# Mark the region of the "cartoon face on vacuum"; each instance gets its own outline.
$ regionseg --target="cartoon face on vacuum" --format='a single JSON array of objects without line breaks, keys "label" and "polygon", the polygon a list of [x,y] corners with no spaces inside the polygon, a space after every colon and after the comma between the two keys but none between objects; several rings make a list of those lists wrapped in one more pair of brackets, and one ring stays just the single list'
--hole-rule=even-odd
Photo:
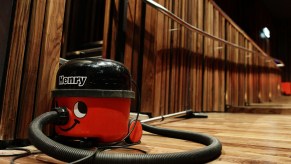
[{"label": "cartoon face on vacuum", "polygon": [[84,118],[87,114],[88,108],[87,110],[87,106],[84,102],[80,101],[77,101],[79,102],[76,102],[73,109],[73,113],[76,118],[74,118],[74,122],[70,127],[66,128],[63,128],[61,127],[59,128],[63,131],[68,131],[72,129],[78,124],[80,124],[80,119]]}]

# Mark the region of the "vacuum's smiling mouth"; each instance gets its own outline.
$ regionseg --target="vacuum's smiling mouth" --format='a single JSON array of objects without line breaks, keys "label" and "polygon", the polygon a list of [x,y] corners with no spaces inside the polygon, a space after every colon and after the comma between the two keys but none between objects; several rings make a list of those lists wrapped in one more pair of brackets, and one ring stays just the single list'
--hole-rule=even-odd
[{"label": "vacuum's smiling mouth", "polygon": [[80,124],[80,121],[76,119],[74,119],[74,123],[71,127],[67,128],[63,129],[65,128],[59,128],[63,131],[68,131],[72,129],[78,124]]}]

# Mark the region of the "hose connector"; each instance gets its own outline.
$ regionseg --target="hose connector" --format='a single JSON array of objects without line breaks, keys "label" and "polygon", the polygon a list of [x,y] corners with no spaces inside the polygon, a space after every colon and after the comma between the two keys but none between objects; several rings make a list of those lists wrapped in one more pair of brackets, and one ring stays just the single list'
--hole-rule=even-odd
[{"label": "hose connector", "polygon": [[69,113],[66,107],[54,107],[52,110],[57,112],[58,114],[58,116],[55,121],[55,124],[59,125],[63,125],[67,124],[67,123],[69,119]]}]

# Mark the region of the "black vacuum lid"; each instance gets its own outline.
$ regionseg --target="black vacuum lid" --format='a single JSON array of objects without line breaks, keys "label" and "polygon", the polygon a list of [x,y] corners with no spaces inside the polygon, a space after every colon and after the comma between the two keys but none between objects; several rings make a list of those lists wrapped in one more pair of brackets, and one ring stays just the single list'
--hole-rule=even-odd
[{"label": "black vacuum lid", "polygon": [[73,59],[61,66],[57,73],[56,90],[53,91],[54,96],[77,96],[112,97],[126,97],[133,98],[134,94],[131,90],[131,77],[129,72],[127,68],[123,64],[109,59],[95,58],[80,58],[78,59]]}]

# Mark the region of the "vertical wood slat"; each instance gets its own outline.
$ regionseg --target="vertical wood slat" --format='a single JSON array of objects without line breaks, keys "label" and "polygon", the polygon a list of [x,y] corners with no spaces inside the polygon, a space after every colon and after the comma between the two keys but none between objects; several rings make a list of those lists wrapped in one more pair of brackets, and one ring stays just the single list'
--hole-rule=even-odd
[{"label": "vertical wood slat", "polygon": [[[254,94],[253,96],[254,89],[253,86],[254,88],[253,83],[253,71],[252,73],[253,67],[253,54],[249,53],[247,57],[247,67],[248,73],[247,71],[248,83],[247,87],[248,89],[248,100],[247,102],[248,104],[253,103],[253,98]],[[249,42],[248,47],[251,51],[252,49],[252,44],[250,43]]]},{"label": "vertical wood slat", "polygon": [[[216,87],[219,87],[219,101],[218,99],[219,105],[218,110],[221,112],[223,112],[225,107],[225,73],[225,64],[226,66],[225,59],[225,55],[226,51],[225,48],[225,44],[221,43],[219,43],[219,58],[218,58],[220,62],[219,63],[218,69],[220,70],[219,77],[218,82],[219,80],[219,85]],[[220,38],[221,38],[225,39],[225,19],[219,13],[219,34]]]},{"label": "vertical wood slat", "polygon": [[[189,88],[188,87],[185,83],[186,81],[185,77],[186,77],[185,73],[186,69],[186,64],[185,60],[187,55],[185,49],[185,29],[184,27],[180,25],[180,35],[179,54],[177,55],[180,55],[179,72],[179,86],[178,91],[179,89],[178,96],[178,107],[176,110],[176,112],[180,111],[184,109],[185,109],[185,103],[184,98],[185,92],[185,88]],[[185,3],[187,3],[183,0],[182,0],[179,6],[179,10],[180,16],[181,19],[186,20],[186,17],[184,12],[183,12],[185,8]]]},{"label": "vertical wood slat", "polygon": [[[176,111],[177,112],[182,110],[185,109],[185,102],[184,100],[185,88],[189,88],[188,87],[185,83],[186,79],[185,81],[186,62],[185,60],[187,56],[185,49],[185,29],[184,27],[180,25],[180,33],[179,41],[180,39],[178,54],[180,56],[178,68],[179,68],[178,85],[178,103]],[[179,5],[179,13],[180,17],[184,20],[186,19],[185,15],[183,11],[185,8],[185,2],[186,1],[182,0],[180,4]]]},{"label": "vertical wood slat", "polygon": [[[119,0],[113,0],[110,2],[106,2],[106,7],[107,9],[110,8],[110,10],[106,12],[105,12],[108,19],[113,19],[111,23],[110,21],[107,27],[108,28],[111,26],[112,29],[116,29],[117,30],[105,31],[107,34],[108,35],[109,35],[112,37],[108,40],[105,39],[107,45],[105,46],[108,47],[104,50],[103,51],[103,55],[107,55],[103,57],[107,57],[113,60],[115,60],[116,56],[116,47],[117,31],[119,22],[118,17],[119,14],[123,14],[118,12],[119,6]],[[109,29],[103,28],[107,30]],[[108,34],[109,32],[111,34]],[[110,54],[107,54],[108,52]],[[105,52],[106,54],[104,54]],[[110,15],[110,18],[109,17]]]},{"label": "vertical wood slat", "polygon": [[[1,1],[1,8],[0,12],[1,26],[0,34],[1,38],[0,43],[0,89],[0,105],[2,108],[2,103],[4,90],[1,88],[4,88],[4,85],[7,67],[6,69],[7,62],[8,57],[9,59],[9,51],[10,47],[9,47],[11,36],[11,29],[13,26],[13,24],[11,24],[12,19],[13,21],[12,16],[14,15],[15,11],[13,10],[15,1],[13,0],[4,0],[6,1]],[[0,113],[0,118],[1,116],[1,111]]]},{"label": "vertical wood slat", "polygon": [[[213,111],[214,97],[213,98],[214,84],[213,78],[214,72],[213,67],[214,61],[213,63],[214,57],[214,40],[210,39],[209,50],[209,72],[208,77],[209,75],[208,88],[209,91],[208,96],[208,101],[209,107],[205,110],[212,111]],[[212,3],[209,2],[210,24],[210,34],[214,35],[214,30],[213,26],[214,22],[214,9]]]},{"label": "vertical wood slat", "polygon": [[21,86],[22,88],[19,103],[19,119],[17,122],[18,125],[17,128],[16,138],[20,138],[23,139],[28,137],[28,131],[23,129],[28,129],[29,124],[32,120],[34,111],[35,99],[35,94],[37,83],[37,76],[39,64],[39,60],[41,51],[42,36],[43,30],[43,25],[45,16],[46,0],[38,0],[33,2],[32,14],[30,23],[28,40],[26,53],[26,57],[24,63],[25,63],[23,71],[24,71],[23,76],[24,77]]},{"label": "vertical wood slat", "polygon": [[[238,81],[238,97],[239,97],[238,101],[238,105],[240,106],[244,106],[245,102],[244,103],[245,89],[245,73],[244,75],[245,69],[245,51],[239,50],[238,63],[238,76],[239,74]],[[239,34],[239,36],[238,41],[240,46],[245,47],[245,42],[244,38],[242,34]]]},{"label": "vertical wood slat", "polygon": [[[132,62],[133,58],[132,54],[134,50],[134,47],[131,48],[131,46],[134,46],[133,41],[135,32],[134,34],[135,27],[134,29],[135,21],[135,19],[136,1],[128,1],[127,14],[126,28],[130,29],[126,31],[126,37],[125,46],[125,50],[123,50],[127,53],[124,53],[124,64],[130,71],[132,67]],[[108,30],[107,28],[106,31]],[[104,51],[103,53],[105,53]]]},{"label": "vertical wood slat", "polygon": [[[253,92],[253,101],[254,103],[258,103],[259,101],[259,88],[258,84],[259,80],[258,75],[259,77],[258,68],[259,68],[258,61],[259,56],[255,55],[253,55],[253,67],[252,71],[253,75],[253,84],[251,85],[255,86],[252,88],[254,89]],[[252,49],[255,50],[255,48]]]},{"label": "vertical wood slat", "polygon": [[[180,86],[181,72],[182,66],[181,64],[182,60],[182,56],[183,56],[181,47],[182,27],[181,25],[177,23],[174,27],[176,27],[178,30],[173,34],[176,34],[176,37],[177,39],[175,44],[175,39],[173,40],[174,44],[173,48],[174,47],[175,49],[173,50],[173,54],[176,59],[175,72],[175,83],[174,81],[175,87],[175,104],[173,110],[175,112],[179,111],[180,103]],[[181,17],[180,8],[182,1],[178,2],[180,3],[175,3],[175,8],[174,13],[175,11],[177,16],[178,14],[180,18]]]},{"label": "vertical wood slat", "polygon": [[111,4],[111,0],[109,0],[105,2],[105,6],[104,21],[104,28],[105,26],[103,33],[103,40],[102,53],[102,57],[105,58],[107,57],[107,52],[110,48],[111,50],[110,40],[110,36],[112,36],[108,34],[112,31],[108,31],[110,30],[110,22],[111,24],[110,20]]},{"label": "vertical wood slat", "polygon": [[[225,91],[225,101],[226,105],[231,105],[231,83],[230,79],[231,81],[230,75],[231,75],[230,71],[232,70],[231,67],[230,57],[232,57],[228,54],[231,54],[231,48],[230,46],[226,46],[227,51],[226,52],[226,77],[225,81],[226,85],[224,86],[226,86]],[[232,30],[231,26],[229,22],[226,22],[226,40],[229,41],[231,40],[231,36]]]},{"label": "vertical wood slat", "polygon": [[[219,75],[220,72],[219,67],[220,63],[219,62],[219,43],[216,41],[214,41],[213,47],[214,51],[213,62],[214,60],[213,66],[214,64],[213,77],[213,111],[219,111],[219,105],[221,102],[219,101],[220,91],[223,87],[220,86]],[[221,30],[219,24],[219,14],[217,10],[214,10],[214,16],[213,27],[214,31],[213,35],[217,37],[222,37],[220,36],[219,35],[219,30]]]},{"label": "vertical wood slat", "polygon": [[[229,93],[229,101],[228,105],[234,105],[235,97],[235,93],[234,81],[233,81],[235,78],[235,63],[234,59],[235,55],[235,51],[233,47],[229,46],[228,45],[229,50],[228,57],[229,66],[227,71],[229,72],[229,79],[228,83]],[[229,34],[229,41],[234,42],[235,38],[234,40],[235,34],[235,30],[231,24],[230,23]]]},{"label": "vertical wood slat", "polygon": [[56,79],[56,75],[59,64],[59,59],[61,48],[62,31],[64,15],[65,5],[66,0],[57,0],[59,1],[51,0],[47,0],[46,17],[42,41],[42,46],[40,62],[40,66],[38,74],[37,88],[36,97],[35,112],[35,116],[39,115],[50,110],[52,100],[51,93],[55,86]]},{"label": "vertical wood slat", "polygon": [[[236,49],[234,49],[234,54],[232,54],[233,58],[233,60],[234,66],[233,64],[234,71],[232,84],[234,85],[232,85],[233,93],[232,91],[233,100],[232,104],[236,106],[239,106],[239,84],[238,86],[239,78],[239,72],[238,68],[239,64],[239,49],[234,48]],[[234,30],[234,35],[233,33],[234,38],[233,43],[237,44],[238,46],[239,44],[239,33],[235,28]]]},{"label": "vertical wood slat", "polygon": [[274,86],[276,86],[271,84],[276,84],[275,79],[276,81],[276,76],[274,76],[273,68],[271,64],[269,64],[268,71],[268,75],[267,73],[268,77],[268,90],[269,88],[268,95],[268,101],[271,101],[269,102],[273,101],[273,97],[275,93]]},{"label": "vertical wood slat", "polygon": [[[120,21],[121,21],[123,20],[119,20],[118,17],[119,14],[123,14],[119,12],[119,0],[113,0],[114,3],[112,5],[113,9],[112,18],[113,16],[112,28],[117,29],[120,27],[118,26]],[[111,40],[110,59],[115,60],[116,58],[116,54],[118,53],[116,49],[118,43],[116,42],[118,33],[117,30],[112,30],[114,31],[111,31],[112,38]]]},{"label": "vertical wood slat", "polygon": [[[161,89],[160,87],[161,92],[160,99],[161,99],[159,108],[160,108],[160,113],[154,113],[157,115],[162,115],[167,114],[170,108],[170,102],[169,104],[170,96],[170,84],[171,84],[170,80],[171,74],[170,76],[171,71],[170,68],[171,62],[169,50],[168,50],[171,45],[171,37],[172,33],[170,31],[171,27],[171,23],[170,19],[162,14],[161,14],[158,21],[162,21],[163,22],[160,27],[163,31],[160,39],[162,39],[162,46],[160,50],[158,50],[162,52],[157,54],[162,56],[161,61],[162,67],[160,70],[162,75],[161,82]],[[172,2],[167,0],[163,0],[161,4],[162,4],[168,8],[171,8],[172,4]],[[157,30],[157,35],[160,31],[161,30]],[[158,86],[156,86],[156,89],[158,89]],[[158,110],[159,109],[154,109],[154,110]]]},{"label": "vertical wood slat", "polygon": [[154,105],[154,97],[155,99],[154,90],[154,86],[155,82],[154,80],[155,74],[154,76],[155,68],[154,64],[155,62],[155,55],[154,46],[155,40],[154,33],[156,29],[155,27],[157,11],[150,7],[151,6],[146,6],[146,10],[145,29],[146,32],[144,37],[145,37],[143,57],[143,63],[142,74],[144,75],[142,78],[142,83],[141,90],[142,94],[141,95],[142,99],[141,106],[143,112],[152,112]]},{"label": "vertical wood slat", "polygon": [[[187,37],[186,38],[187,47],[186,48],[190,50],[189,57],[189,90],[187,98],[189,106],[187,107],[193,109],[195,112],[196,108],[197,100],[195,97],[195,96],[197,92],[196,84],[199,82],[196,80],[197,74],[197,64],[195,63],[197,60],[197,55],[191,52],[196,52],[197,38],[197,33],[187,30],[186,33]],[[197,8],[198,10],[197,1],[198,0],[192,0],[194,1],[190,1],[187,9],[188,13],[188,19],[187,21],[191,24],[195,26],[197,26],[197,21],[198,13]],[[190,10],[194,11],[191,14]]]},{"label": "vertical wood slat", "polygon": [[[197,101],[196,112],[203,111],[203,103],[202,101],[203,89],[202,85],[203,81],[202,70],[203,72],[203,53],[204,45],[203,40],[204,42],[204,38],[201,34],[197,35],[197,58],[198,60],[196,62],[198,71],[197,74],[197,87],[196,85],[197,90],[196,95]],[[205,0],[197,0],[198,2],[197,7],[198,5],[197,23],[198,21],[197,26],[198,28],[203,29],[204,23],[204,12],[205,6],[204,8]]]},{"label": "vertical wood slat", "polygon": [[[208,108],[209,102],[208,96],[209,94],[209,85],[208,87],[209,77],[209,62],[208,58],[210,45],[210,39],[206,37],[204,37],[204,42],[203,49],[204,47],[203,56],[203,60],[204,66],[203,64],[204,69],[202,73],[203,75],[203,86],[202,90],[203,96],[203,103],[202,101],[204,111],[208,111],[209,107]],[[203,22],[204,24],[204,31],[210,33],[210,20],[209,1],[206,0],[204,3],[205,4],[204,9],[204,13],[205,21]]]},{"label": "vertical wood slat", "polygon": [[263,81],[263,72],[262,68],[264,63],[263,62],[264,58],[260,56],[258,56],[258,66],[257,70],[258,74],[258,83],[257,81],[258,85],[258,96],[259,102],[263,102],[264,97],[263,94],[262,86],[263,84],[262,85]]},{"label": "vertical wood slat", "polygon": [[264,72],[265,58],[264,58],[260,56],[259,57],[259,70],[258,68],[259,72],[259,83],[258,81],[259,87],[258,86],[259,90],[259,94],[260,102],[264,102],[265,100],[265,88],[263,88],[264,84],[265,77],[264,76]]},{"label": "vertical wood slat", "polygon": [[[192,64],[195,58],[193,56],[192,58],[191,51],[192,51],[194,46],[191,44],[194,44],[195,40],[194,38],[196,38],[195,33],[193,33],[190,31],[186,29],[185,31],[185,35],[190,37],[185,37],[185,49],[190,51],[188,54],[187,61],[188,61],[187,65],[187,74],[188,78],[187,82],[188,82],[187,86],[188,86],[185,97],[186,99],[186,105],[188,109],[195,109],[193,106],[194,88],[193,78],[195,77],[196,73],[194,74],[195,69],[193,68]],[[187,5],[185,13],[186,13],[186,21],[192,24],[193,24],[193,18],[192,13],[188,11],[192,9],[197,11],[195,7],[196,7],[196,0],[194,1],[192,1]],[[195,18],[196,13],[194,11],[193,14]]]},{"label": "vertical wood slat", "polygon": [[272,72],[272,65],[271,61],[267,63],[267,70],[266,74],[267,78],[267,84],[268,82],[267,87],[268,88],[267,95],[267,101],[270,101],[268,102],[272,101],[272,87],[274,83],[272,75],[273,75]]},{"label": "vertical wood slat", "polygon": [[[194,69],[191,64],[193,59],[191,56],[195,55],[191,53],[191,49],[193,46],[191,48],[191,43],[194,38],[195,38],[194,33],[189,31],[189,30],[184,28],[184,32],[182,35],[184,36],[183,41],[183,51],[185,52],[184,63],[185,61],[184,79],[183,83],[184,83],[182,87],[184,88],[184,92],[182,100],[183,102],[183,109],[195,109],[191,106],[191,102],[192,96],[190,93],[191,93],[193,89],[193,85],[191,83],[191,78],[192,74],[191,73],[191,69]],[[184,6],[185,10],[182,10],[184,15],[184,17],[187,22],[191,22],[192,20],[190,19],[192,19],[189,13],[191,13],[192,8],[189,8],[193,6],[192,1],[191,2],[185,1],[184,2]],[[197,1],[194,1],[194,4],[197,4],[195,2]],[[193,13],[195,15],[196,15],[194,11]]]},{"label": "vertical wood slat", "polygon": [[[173,41],[174,35],[172,29],[174,29],[173,25],[173,21],[170,19],[168,19],[169,26],[168,27],[165,31],[168,32],[169,35],[168,42],[169,40],[167,48],[168,49],[167,53],[168,59],[169,71],[167,72],[169,77],[168,88],[167,87],[168,95],[168,100],[167,98],[168,104],[168,108],[166,112],[172,113],[174,108],[174,102],[172,101],[174,98],[174,93],[175,95],[173,84],[174,75],[175,71],[173,71],[175,67],[173,67],[173,64],[175,60],[173,60]],[[172,1],[168,1],[168,9],[172,11],[174,10],[174,4]]]},{"label": "vertical wood slat", "polygon": [[[243,99],[244,105],[247,105],[248,103],[248,58],[249,54],[248,52],[244,52],[244,54],[243,58],[244,62],[243,66],[244,68],[243,72],[244,76],[244,101]],[[244,44],[245,48],[247,48],[248,50],[249,46],[249,43],[247,39],[243,38],[244,40]]]},{"label": "vertical wood slat", "polygon": [[[213,63],[213,45],[214,41],[213,40],[209,38],[205,38],[204,43],[204,64],[205,62],[204,69],[204,74],[203,101],[203,105],[204,111],[212,111],[213,109],[213,67],[212,69]],[[212,25],[213,19],[213,7],[210,1],[206,1],[205,4],[205,14],[204,30],[210,34],[214,35],[213,34],[213,23]]]},{"label": "vertical wood slat", "polygon": [[[244,98],[245,104],[246,106],[249,102],[250,93],[249,92],[249,59],[251,54],[247,52],[244,57],[245,57],[245,93]],[[245,46],[248,50],[249,49],[249,45],[250,45],[248,40],[245,40]]]},{"label": "vertical wood slat", "polygon": [[2,109],[1,119],[0,124],[0,140],[12,140],[14,139],[17,113],[20,89],[20,85],[22,74],[23,61],[24,57],[26,42],[28,23],[29,17],[29,13],[31,6],[31,0],[24,0],[22,1],[17,1],[15,11],[15,15],[10,50],[9,60],[7,68],[7,73],[4,94]]},{"label": "vertical wood slat", "polygon": [[[138,57],[137,59],[138,54],[136,54],[138,50],[136,47],[140,46],[138,45],[139,41],[136,41],[136,36],[138,32],[139,31],[135,28],[136,26],[137,21],[140,16],[140,14],[136,13],[142,10],[138,10],[138,4],[136,0],[132,0],[127,2],[127,13],[126,28],[129,30],[126,30],[126,36],[124,52],[124,64],[128,69],[131,72],[132,78],[136,83],[137,81],[137,72],[135,68],[137,67]],[[136,111],[137,108],[136,108],[138,104],[136,102],[138,101],[132,101],[132,105],[131,103],[132,108],[131,109]],[[106,57],[106,50],[102,51],[104,56]],[[137,88],[133,87],[134,92],[137,93]],[[108,34],[108,29],[104,28],[104,32],[105,30]],[[107,39],[107,35],[106,33],[106,37],[103,37],[103,40]],[[111,11],[109,10],[105,12],[109,13]],[[109,23],[108,19],[107,21],[106,19],[107,23]],[[136,95],[136,100],[138,100]],[[106,3],[108,3],[107,0]],[[105,23],[104,26],[106,26]],[[104,45],[103,45],[103,46],[107,47]]]},{"label": "vertical wood slat", "polygon": [[[164,81],[162,80],[163,66],[162,58],[163,56],[163,49],[164,33],[160,33],[157,29],[155,32],[156,38],[155,42],[156,48],[156,52],[159,52],[156,54],[155,71],[155,85],[154,83],[155,90],[154,95],[155,95],[154,99],[154,103],[153,108],[155,109],[153,114],[156,115],[160,115],[158,114],[162,113],[161,105],[162,95],[162,90],[160,89],[162,86]],[[159,13],[157,13],[157,20],[156,22],[158,27],[164,27],[163,14]],[[160,4],[164,4],[164,1],[162,0],[159,1]]]},{"label": "vertical wood slat", "polygon": [[[176,55],[178,46],[178,39],[179,27],[176,21],[171,20],[171,29],[170,27],[171,33],[171,37],[170,54],[172,62],[171,65],[172,67],[170,77],[171,75],[171,87],[169,90],[171,97],[170,101],[170,105],[169,109],[170,113],[174,113],[176,108],[177,102],[176,95],[177,97],[177,79],[178,73],[177,75],[178,69],[177,65],[178,63],[178,55]],[[172,8],[171,8],[173,13],[177,14],[177,3],[176,1],[172,1]]]},{"label": "vertical wood slat", "polygon": [[[134,27],[135,27],[134,31],[133,44],[133,49],[134,47],[132,54],[133,55],[132,60],[132,70],[131,68],[132,75],[135,81],[137,81],[139,72],[143,72],[140,70],[138,70],[139,66],[139,62],[142,57],[140,53],[140,48],[141,50],[142,45],[140,45],[141,23],[141,17],[142,5],[139,0],[135,0],[136,5],[135,14],[135,18]],[[125,53],[127,53],[126,51]]]}]

